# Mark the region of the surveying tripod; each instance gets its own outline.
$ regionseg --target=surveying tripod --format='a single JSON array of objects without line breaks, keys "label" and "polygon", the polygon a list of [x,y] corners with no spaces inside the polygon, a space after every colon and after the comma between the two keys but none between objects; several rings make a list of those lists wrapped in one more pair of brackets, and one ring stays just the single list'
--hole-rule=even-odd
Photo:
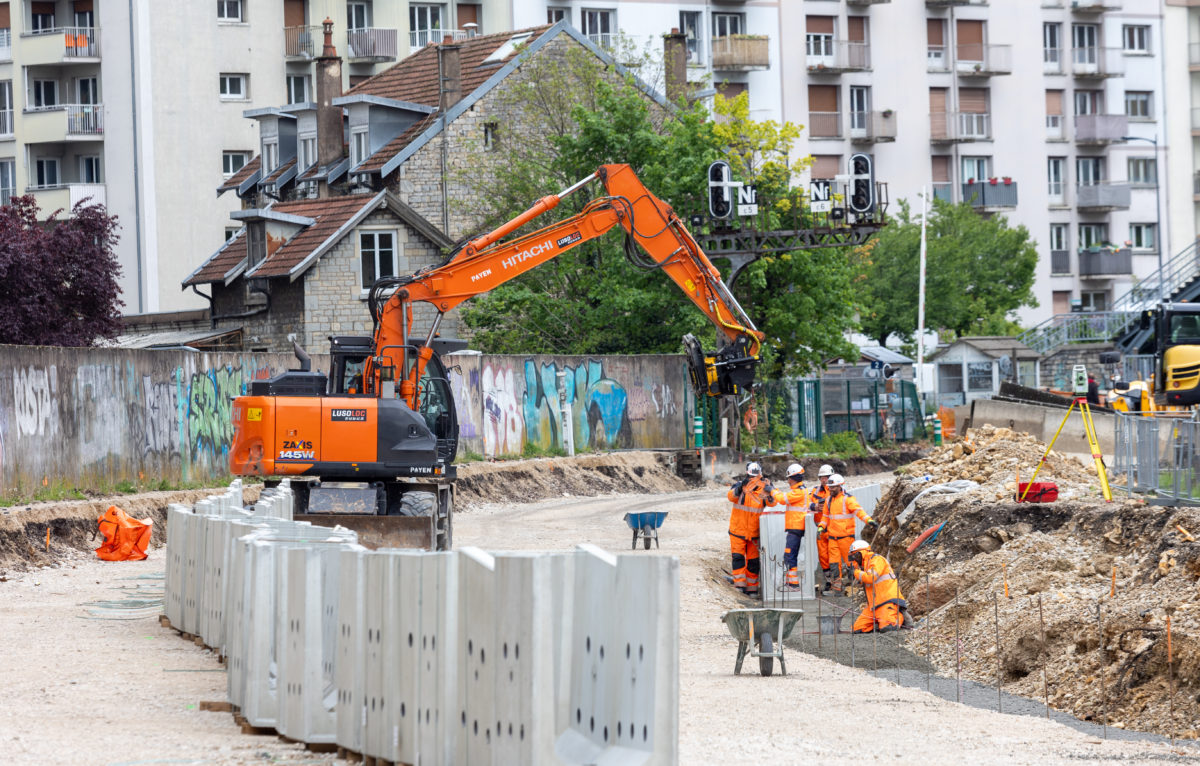
[{"label": "surveying tripod", "polygon": [[1067,422],[1072,411],[1077,405],[1083,420],[1085,431],[1101,486],[1104,498],[1108,501],[1112,501],[1112,493],[1109,485],[1101,451],[1099,447],[1093,418],[1086,396],[1076,395],[1067,411],[1054,437],[1048,446],[1024,491],[1018,499],[1022,502],[1032,486],[1040,470]]}]

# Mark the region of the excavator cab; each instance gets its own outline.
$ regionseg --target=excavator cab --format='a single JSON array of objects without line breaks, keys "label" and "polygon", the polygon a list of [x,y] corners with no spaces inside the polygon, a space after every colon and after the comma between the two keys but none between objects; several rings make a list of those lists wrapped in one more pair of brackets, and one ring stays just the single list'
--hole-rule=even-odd
[{"label": "excavator cab", "polygon": [[1182,303],[1163,303],[1156,308],[1153,316],[1155,333],[1155,350],[1157,370],[1155,378],[1155,400],[1158,405],[1190,407],[1200,403],[1200,304]]},{"label": "excavator cab", "polygon": [[362,378],[367,359],[373,354],[374,344],[370,336],[329,336],[331,359],[327,389],[330,394],[349,395],[364,395]]}]

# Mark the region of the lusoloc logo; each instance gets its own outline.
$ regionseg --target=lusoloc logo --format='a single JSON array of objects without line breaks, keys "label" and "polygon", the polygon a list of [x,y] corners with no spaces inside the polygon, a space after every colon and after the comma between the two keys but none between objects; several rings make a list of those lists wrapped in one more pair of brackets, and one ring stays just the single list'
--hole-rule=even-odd
[{"label": "lusoloc logo", "polygon": [[530,247],[526,250],[520,252],[502,261],[503,268],[508,269],[526,260],[542,254],[554,248],[551,240],[546,241]]}]

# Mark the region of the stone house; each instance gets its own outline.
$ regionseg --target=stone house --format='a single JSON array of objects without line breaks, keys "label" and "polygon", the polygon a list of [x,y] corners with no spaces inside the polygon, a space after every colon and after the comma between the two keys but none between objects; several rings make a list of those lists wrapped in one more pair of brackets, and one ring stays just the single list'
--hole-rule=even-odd
[{"label": "stone house", "polygon": [[[629,72],[566,22],[427,46],[383,72],[341,93],[340,61],[326,29],[326,47],[317,61],[316,101],[244,112],[259,123],[259,154],[218,189],[218,194],[235,191],[246,208],[234,214],[236,233],[183,283],[186,289],[209,283],[214,326],[241,323],[247,348],[287,349],[292,334],[324,351],[322,334],[370,331],[370,318],[362,297],[363,265],[375,251],[363,249],[364,235],[384,217],[396,236],[396,273],[407,273],[440,260],[462,239],[480,233],[491,205],[490,179],[504,171],[495,142],[538,140],[512,89],[537,76],[530,62],[552,65],[579,51],[595,57],[600,77],[623,78]],[[462,333],[454,310],[440,324],[443,336]],[[671,81],[686,87],[685,56],[679,54]],[[664,110],[670,107],[662,95],[638,81],[647,98]],[[433,314],[415,311],[418,331]],[[682,35],[669,35],[666,46],[684,46]],[[335,244],[320,239],[341,232]],[[345,269],[337,280],[331,272]]]},{"label": "stone house", "polygon": [[928,359],[936,371],[935,381],[938,405],[952,407],[959,406],[980,398],[989,398],[999,393],[1001,381],[1009,381],[1031,387],[1040,386],[1042,356],[1012,336],[965,336],[940,349]]}]

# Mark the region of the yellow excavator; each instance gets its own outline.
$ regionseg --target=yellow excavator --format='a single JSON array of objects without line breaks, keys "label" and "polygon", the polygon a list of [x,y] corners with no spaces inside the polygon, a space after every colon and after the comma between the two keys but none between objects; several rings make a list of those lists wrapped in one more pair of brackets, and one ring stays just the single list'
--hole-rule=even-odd
[{"label": "yellow excavator", "polygon": [[1180,412],[1188,410],[1200,403],[1200,303],[1164,303],[1144,311],[1140,318],[1141,330],[1154,330],[1155,368],[1150,380],[1136,380],[1125,383],[1123,388],[1116,391],[1118,395],[1112,403],[1113,408],[1122,411],[1148,414],[1167,411]]}]

